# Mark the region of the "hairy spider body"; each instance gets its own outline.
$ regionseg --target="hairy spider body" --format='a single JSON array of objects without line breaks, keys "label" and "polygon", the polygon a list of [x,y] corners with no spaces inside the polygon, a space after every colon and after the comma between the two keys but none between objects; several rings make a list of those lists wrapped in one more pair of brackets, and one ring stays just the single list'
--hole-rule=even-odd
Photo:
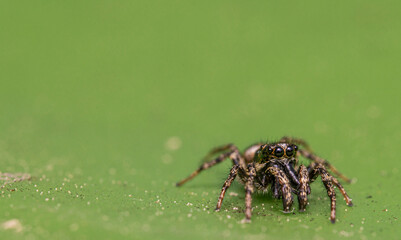
[{"label": "hairy spider body", "polygon": [[[258,143],[249,147],[241,154],[235,145],[230,144],[212,149],[209,154],[205,157],[205,162],[195,171],[188,177],[177,183],[177,187],[182,185],[196,176],[202,171],[207,169],[229,158],[233,164],[228,177],[222,187],[220,195],[217,202],[216,211],[220,210],[226,192],[236,177],[245,187],[245,221],[250,221],[251,217],[251,212],[252,194],[255,190],[265,192],[271,189],[272,193],[275,198],[282,198],[284,212],[290,212],[293,202],[293,194],[298,195],[299,211],[304,212],[308,201],[307,196],[311,193],[310,184],[320,175],[331,202],[331,210],[330,219],[333,224],[335,222],[336,196],[334,185],[338,188],[342,194],[348,206],[352,206],[352,202],[345,190],[336,178],[331,175],[327,169],[349,183],[351,181],[343,175],[335,168],[325,160],[314,154],[304,140],[295,138],[283,137],[280,141],[272,143]],[[312,161],[309,166],[299,165],[297,160],[300,155]],[[217,158],[210,160],[214,155],[221,153]],[[302,147],[299,150],[298,145]]]}]

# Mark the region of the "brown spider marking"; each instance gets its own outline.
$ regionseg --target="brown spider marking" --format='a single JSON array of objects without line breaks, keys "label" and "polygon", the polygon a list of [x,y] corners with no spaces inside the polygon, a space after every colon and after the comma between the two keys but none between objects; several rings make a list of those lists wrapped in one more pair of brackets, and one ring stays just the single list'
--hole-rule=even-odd
[{"label": "brown spider marking", "polygon": [[[345,177],[333,166],[326,160],[315,155],[305,141],[301,139],[288,137],[283,137],[279,142],[267,143],[258,143],[249,147],[241,154],[235,145],[229,144],[212,149],[205,158],[205,162],[196,170],[186,178],[178,182],[176,185],[181,186],[196,176],[204,170],[214,166],[228,158],[231,160],[233,165],[228,176],[223,185],[219,196],[215,210],[220,211],[225,194],[237,176],[240,183],[244,185],[245,189],[245,218],[242,222],[250,222],[252,213],[252,195],[256,189],[258,191],[266,192],[270,189],[275,198],[282,198],[283,204],[283,211],[286,213],[291,212],[291,208],[293,203],[293,194],[297,194],[299,206],[299,211],[304,212],[308,203],[307,196],[311,193],[310,184],[320,175],[331,202],[330,221],[335,224],[336,214],[336,195],[334,187],[335,185],[344,197],[347,205],[352,207],[352,201],[338,180],[329,173],[328,169],[346,182],[350,182],[349,178]],[[299,165],[298,161],[299,155],[312,161],[309,166]],[[212,158],[215,154],[220,154],[216,159]],[[298,149],[298,145],[303,148]]]}]

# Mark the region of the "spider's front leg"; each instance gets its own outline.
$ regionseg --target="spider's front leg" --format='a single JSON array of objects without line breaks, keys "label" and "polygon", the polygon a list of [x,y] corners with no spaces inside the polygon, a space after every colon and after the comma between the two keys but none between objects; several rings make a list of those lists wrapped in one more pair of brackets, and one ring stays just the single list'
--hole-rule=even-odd
[{"label": "spider's front leg", "polygon": [[352,201],[349,197],[345,190],[342,186],[337,179],[330,175],[323,164],[317,163],[318,164],[312,163],[310,168],[309,166],[310,171],[309,175],[311,180],[313,181],[319,174],[327,191],[327,193],[331,200],[331,210],[330,219],[332,223],[335,223],[336,217],[336,195],[333,184],[338,187],[340,191],[344,197],[348,206],[352,206]]},{"label": "spider's front leg", "polygon": [[267,171],[275,177],[276,181],[277,182],[278,182],[281,187],[281,191],[283,199],[283,211],[286,213],[290,212],[290,209],[293,203],[292,190],[289,180],[285,174],[281,169],[276,166],[272,166],[268,168],[267,168],[266,172]]}]

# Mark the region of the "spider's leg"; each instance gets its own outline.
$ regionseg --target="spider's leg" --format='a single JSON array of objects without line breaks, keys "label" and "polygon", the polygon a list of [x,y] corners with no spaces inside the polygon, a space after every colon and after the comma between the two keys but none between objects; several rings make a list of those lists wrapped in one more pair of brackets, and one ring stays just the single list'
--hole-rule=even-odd
[{"label": "spider's leg", "polygon": [[301,146],[305,148],[305,150],[301,149],[299,150],[299,154],[313,161],[320,163],[329,168],[332,172],[340,177],[340,178],[349,183],[351,182],[351,180],[342,174],[333,166],[326,160],[319,157],[315,155],[310,147],[305,140],[304,140],[300,138],[296,138],[285,136],[280,139],[280,142],[284,142],[296,144]]},{"label": "spider's leg", "polygon": [[252,213],[252,196],[254,185],[254,178],[256,174],[256,172],[255,168],[252,164],[248,164],[248,169],[249,175],[247,181],[245,185],[246,196],[245,197],[245,222],[250,222],[251,217]]},{"label": "spider's leg", "polygon": [[217,205],[215,210],[218,211],[222,208],[221,207],[226,191],[230,186],[236,177],[238,173],[239,165],[239,160],[240,158],[239,153],[235,152],[230,155],[230,157],[234,164],[230,171],[230,173],[228,177],[224,183],[222,187],[220,195],[218,200]]},{"label": "spider's leg", "polygon": [[313,179],[315,179],[319,174],[327,191],[327,195],[330,197],[331,201],[331,210],[330,219],[332,223],[335,223],[336,215],[336,195],[333,184],[332,183],[332,178],[326,170],[324,166],[320,164],[316,164],[312,172]]},{"label": "spider's leg", "polygon": [[235,146],[231,146],[235,148],[236,149],[225,153],[220,154],[217,158],[211,161],[203,163],[198,169],[194,171],[191,175],[184,179],[178,182],[177,182],[176,186],[182,186],[182,185],[196,176],[202,171],[207,169],[223,161],[228,158],[231,154],[238,151]]},{"label": "spider's leg", "polygon": [[330,219],[333,224],[335,220],[336,196],[333,184],[338,187],[340,191],[344,197],[348,206],[352,206],[352,201],[349,197],[345,191],[345,190],[336,178],[330,175],[323,164],[319,164],[312,163],[310,167],[308,167],[308,171],[310,171],[309,175],[311,180],[315,179],[318,175],[320,175],[325,186],[327,190],[328,195],[331,199],[331,215]]},{"label": "spider's leg", "polygon": [[303,147],[309,151],[310,152],[312,152],[311,148],[309,146],[306,141],[300,138],[295,138],[287,136],[285,136],[280,139],[280,142],[286,143],[290,143],[302,146]]},{"label": "spider's leg", "polygon": [[268,168],[267,167],[267,171],[274,176],[280,185],[283,199],[283,211],[285,212],[289,212],[293,202],[292,191],[292,190],[289,179],[287,178],[285,174],[281,169],[276,166],[272,166]]},{"label": "spider's leg", "polygon": [[216,147],[210,150],[208,154],[204,157],[202,161],[205,162],[206,162],[210,161],[215,154],[220,153],[225,151],[230,150],[230,153],[231,152],[238,149],[237,148],[235,145],[231,144],[227,144],[222,146]]},{"label": "spider's leg", "polygon": [[352,206],[353,206],[352,200],[348,195],[343,187],[336,178],[332,177],[332,182],[337,186],[341,193],[343,195],[347,205],[351,207]]},{"label": "spider's leg", "polygon": [[347,177],[345,176],[341,173],[332,165],[326,160],[318,156],[307,150],[301,149],[299,149],[298,152],[304,157],[318,164],[321,164],[330,169],[332,172],[345,181],[349,183],[351,183],[351,180]]},{"label": "spider's leg", "polygon": [[309,184],[309,176],[307,168],[303,165],[300,165],[299,168],[298,172],[299,180],[300,183],[298,189],[298,194],[299,210],[300,212],[304,212],[307,204],[308,203],[307,194],[308,196],[311,192]]}]

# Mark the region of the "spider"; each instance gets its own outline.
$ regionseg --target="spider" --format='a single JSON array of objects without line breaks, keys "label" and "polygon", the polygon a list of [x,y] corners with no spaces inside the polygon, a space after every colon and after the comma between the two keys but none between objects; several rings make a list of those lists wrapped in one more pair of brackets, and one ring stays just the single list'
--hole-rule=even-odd
[{"label": "spider", "polygon": [[[330,219],[332,223],[335,223],[336,217],[336,195],[334,187],[335,185],[344,197],[347,205],[352,206],[352,200],[347,194],[345,190],[338,180],[329,173],[328,169],[346,182],[351,183],[350,179],[341,174],[338,170],[327,161],[314,154],[308,145],[303,139],[287,137],[283,137],[280,141],[272,143],[258,143],[249,147],[241,154],[235,145],[229,144],[212,149],[205,158],[205,162],[195,171],[189,176],[175,184],[179,187],[196,176],[201,172],[229,158],[233,164],[228,177],[222,187],[220,195],[217,202],[216,211],[220,210],[226,192],[236,177],[239,176],[239,182],[245,186],[245,222],[250,222],[252,211],[251,212],[252,195],[255,189],[262,192],[267,192],[270,188],[274,197],[278,199],[282,198],[284,212],[289,214],[293,201],[293,194],[298,195],[299,211],[304,212],[308,203],[307,196],[311,193],[310,184],[320,175],[329,197],[331,201],[331,210]],[[312,161],[308,167],[298,163],[298,156],[302,156]],[[211,161],[212,157],[220,152],[218,157]]]}]

